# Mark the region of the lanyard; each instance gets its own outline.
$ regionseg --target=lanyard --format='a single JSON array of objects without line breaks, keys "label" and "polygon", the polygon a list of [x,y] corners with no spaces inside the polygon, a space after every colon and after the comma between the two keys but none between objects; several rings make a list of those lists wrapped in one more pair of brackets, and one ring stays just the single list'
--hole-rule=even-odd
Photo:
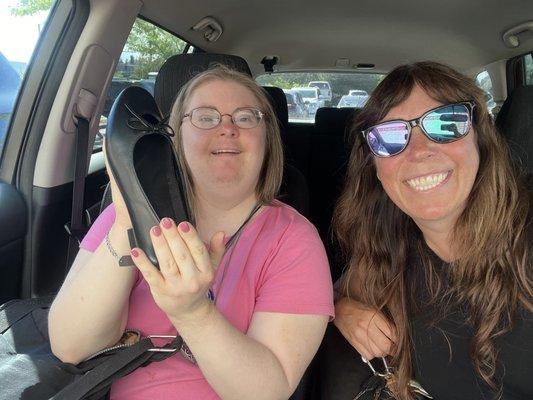
[{"label": "lanyard", "polygon": [[229,239],[225,246],[225,250],[224,254],[222,258],[229,254],[223,266],[222,275],[216,297],[212,288],[209,289],[207,295],[210,300],[216,305],[218,297],[222,288],[228,267],[232,258],[234,249],[239,238],[248,222],[250,221],[257,211],[261,208],[262,204],[261,203],[257,203],[252,210],[248,216],[233,235]]}]

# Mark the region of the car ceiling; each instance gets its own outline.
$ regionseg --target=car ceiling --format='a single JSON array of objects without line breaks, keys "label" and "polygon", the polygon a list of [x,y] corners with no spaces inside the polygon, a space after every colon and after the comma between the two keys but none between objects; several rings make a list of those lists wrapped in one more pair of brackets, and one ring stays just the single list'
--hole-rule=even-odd
[{"label": "car ceiling", "polygon": [[[375,71],[385,72],[402,63],[428,59],[443,61],[465,72],[474,71],[485,65],[531,51],[533,47],[533,32],[520,35],[521,45],[514,49],[506,48],[501,35],[508,29],[533,18],[533,0],[453,0],[439,1],[417,0],[338,0],[326,2],[322,0],[290,1],[182,0],[144,0],[141,14],[146,18],[177,34],[184,39],[207,51],[240,55],[246,59],[255,75],[264,71],[260,61],[265,55],[279,56],[278,71],[313,70],[342,70],[353,71],[352,65],[359,63],[375,63]],[[214,43],[207,42],[199,32],[194,31],[190,28],[207,15],[213,17],[224,27],[221,37]],[[349,58],[349,68],[335,67],[335,61],[340,58]]]}]

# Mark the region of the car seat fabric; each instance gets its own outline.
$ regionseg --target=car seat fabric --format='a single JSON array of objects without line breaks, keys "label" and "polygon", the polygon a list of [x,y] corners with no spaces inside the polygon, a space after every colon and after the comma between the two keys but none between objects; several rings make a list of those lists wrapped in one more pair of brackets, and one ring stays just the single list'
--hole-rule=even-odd
[{"label": "car seat fabric", "polygon": [[[285,157],[284,175],[279,198],[296,209],[303,215],[310,218],[310,206],[308,185],[305,177],[301,171],[290,163],[290,160]],[[280,133],[283,140],[287,136],[288,126],[288,114],[287,101],[283,90],[277,87],[271,87],[265,86],[262,88],[266,91],[279,123]],[[284,141],[284,149],[285,155],[287,155],[287,149]]]},{"label": "car seat fabric", "polygon": [[311,145],[309,174],[314,178],[310,182],[311,212],[311,219],[315,224],[325,244],[330,262],[332,277],[334,281],[340,277],[344,264],[331,232],[331,222],[334,208],[343,186],[351,148],[347,133],[352,120],[356,114],[357,110],[352,108],[319,108],[315,120],[315,130],[311,136]]},{"label": "car seat fabric", "polygon": [[324,132],[328,131],[336,135],[344,135],[346,130],[356,114],[357,109],[353,108],[322,107],[318,109],[315,118],[315,125],[319,131]]},{"label": "car seat fabric", "polygon": [[269,86],[263,86],[263,88],[267,93],[270,97],[271,103],[278,119],[282,136],[287,132],[288,128],[288,111],[287,100],[285,94],[281,88]]},{"label": "car seat fabric", "polygon": [[496,125],[499,129],[509,145],[511,157],[522,165],[525,173],[533,174],[533,86],[521,86],[514,89],[504,102],[496,120]]},{"label": "car seat fabric", "polygon": [[196,54],[180,54],[172,56],[164,63],[159,72],[156,79],[154,91],[154,96],[164,116],[166,116],[170,113],[170,109],[179,90],[192,78],[198,74],[216,65],[221,64],[233,69],[251,76],[251,72],[249,66],[243,58],[232,55],[204,53]]}]

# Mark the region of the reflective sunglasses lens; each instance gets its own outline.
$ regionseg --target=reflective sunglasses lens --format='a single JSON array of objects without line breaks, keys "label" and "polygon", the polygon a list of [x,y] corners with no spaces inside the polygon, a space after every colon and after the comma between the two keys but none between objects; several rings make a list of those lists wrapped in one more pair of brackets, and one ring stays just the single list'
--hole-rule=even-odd
[{"label": "reflective sunglasses lens", "polygon": [[442,107],[433,111],[422,119],[421,124],[424,129],[433,140],[444,143],[454,141],[463,136],[468,132],[470,125],[470,112],[466,105],[461,104],[459,105],[451,105]]},{"label": "reflective sunglasses lens", "polygon": [[409,136],[409,128],[407,124],[403,122],[390,122],[388,123],[384,123],[375,127],[367,133],[367,143],[375,154],[383,157],[387,157],[395,155],[401,152],[406,146]]},{"label": "reflective sunglasses lens", "polygon": [[240,128],[247,129],[253,128],[257,126],[261,119],[260,114],[256,110],[250,109],[238,109],[233,113],[232,117],[235,124],[237,126]]},{"label": "reflective sunglasses lens", "polygon": [[192,111],[191,116],[191,121],[193,125],[201,129],[209,129],[213,128],[219,124],[221,117],[217,110],[210,108],[197,108]]}]

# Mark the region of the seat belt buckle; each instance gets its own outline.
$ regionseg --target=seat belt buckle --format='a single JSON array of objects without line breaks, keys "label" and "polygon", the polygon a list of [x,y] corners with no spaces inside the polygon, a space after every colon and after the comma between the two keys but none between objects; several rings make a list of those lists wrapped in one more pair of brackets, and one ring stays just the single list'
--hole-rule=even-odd
[{"label": "seat belt buckle", "polygon": [[83,238],[87,233],[89,229],[92,224],[92,219],[89,210],[85,209],[82,215],[83,216],[80,227],[72,227],[72,220],[64,224],[64,228],[68,235],[76,240],[80,244]]}]

